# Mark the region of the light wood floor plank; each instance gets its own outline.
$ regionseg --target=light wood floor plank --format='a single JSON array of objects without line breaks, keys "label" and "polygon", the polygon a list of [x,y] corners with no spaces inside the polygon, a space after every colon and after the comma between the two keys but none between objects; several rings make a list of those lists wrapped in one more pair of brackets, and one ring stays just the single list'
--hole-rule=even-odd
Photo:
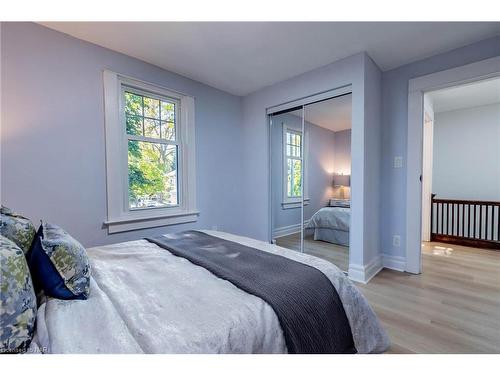
[{"label": "light wood floor plank", "polygon": [[[368,300],[389,334],[392,344],[389,353],[500,353],[500,251],[488,250],[438,243],[424,243],[422,247],[423,274],[415,275],[384,269],[366,285],[356,284]],[[348,267],[348,248],[316,241],[309,237],[305,239],[305,252],[330,261],[346,271]],[[277,245],[297,250],[300,246],[300,238],[298,234],[278,238]]]},{"label": "light wood floor plank", "polygon": [[[349,248],[344,246],[338,245],[323,241],[315,241],[312,235],[306,235],[304,239],[304,252],[329,261],[334,264],[342,270],[347,272],[349,261]],[[300,233],[296,233],[290,235],[277,238],[275,243],[279,246],[294,250],[300,251]]]},{"label": "light wood floor plank", "polygon": [[500,252],[438,243],[425,243],[422,248],[423,256],[423,272],[419,276],[384,269],[366,285],[356,284],[368,300],[387,330],[392,342],[390,353],[500,353]]}]

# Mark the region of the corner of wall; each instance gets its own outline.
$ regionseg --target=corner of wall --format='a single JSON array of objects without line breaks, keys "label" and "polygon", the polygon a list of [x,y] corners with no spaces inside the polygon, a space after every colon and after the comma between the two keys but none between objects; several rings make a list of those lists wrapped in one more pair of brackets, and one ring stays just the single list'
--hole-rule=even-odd
[{"label": "corner of wall", "polygon": [[369,282],[375,275],[383,269],[383,261],[381,256],[377,255],[368,263],[364,265],[354,264],[349,264],[348,276],[351,280],[365,284]]}]

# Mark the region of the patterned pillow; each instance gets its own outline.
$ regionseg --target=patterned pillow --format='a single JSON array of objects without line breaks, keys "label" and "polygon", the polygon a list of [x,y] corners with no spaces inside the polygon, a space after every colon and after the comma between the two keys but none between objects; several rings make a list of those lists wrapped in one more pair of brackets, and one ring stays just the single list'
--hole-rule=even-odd
[{"label": "patterned pillow", "polygon": [[9,209],[1,205],[0,214],[1,214],[0,229],[1,235],[8,238],[20,247],[26,255],[29,250],[33,241],[36,231],[34,225],[26,218],[13,212]]},{"label": "patterned pillow", "polygon": [[46,295],[61,299],[87,299],[89,294],[90,282],[90,264],[84,247],[61,228],[55,225],[48,223],[42,223],[37,233],[30,256],[28,260],[36,287],[43,289]]},{"label": "patterned pillow", "polygon": [[1,286],[0,325],[0,353],[17,353],[25,351],[28,347],[33,336],[37,309],[36,298],[32,283],[31,277],[23,251],[13,242],[7,238],[0,235],[0,252],[1,274],[0,282]]}]

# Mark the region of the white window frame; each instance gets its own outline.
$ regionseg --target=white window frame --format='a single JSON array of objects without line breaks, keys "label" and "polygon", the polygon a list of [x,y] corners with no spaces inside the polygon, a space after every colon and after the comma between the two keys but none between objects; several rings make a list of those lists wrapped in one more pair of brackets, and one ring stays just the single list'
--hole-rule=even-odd
[{"label": "white window frame", "polygon": [[[300,208],[303,200],[304,205],[308,205],[310,200],[308,196],[307,169],[308,135],[307,130],[304,136],[301,130],[283,123],[282,126],[283,130],[282,141],[282,158],[283,162],[282,167],[282,184],[283,188],[282,197],[282,209]],[[294,157],[295,159],[299,159],[302,161],[303,173],[303,197],[289,197],[287,189],[288,176],[287,159],[288,157],[286,148],[287,144],[287,138],[286,136],[288,132],[298,133],[298,134],[302,135],[301,156],[300,158]]]},{"label": "white window frame", "polygon": [[[197,221],[199,214],[196,204],[195,137],[194,98],[159,86],[106,70],[103,72],[104,84],[105,125],[106,151],[107,205],[107,219],[104,223],[108,228],[108,233],[113,233],[161,226],[178,224]],[[176,124],[176,140],[178,137],[178,204],[174,206],[145,209],[130,209],[128,195],[128,136],[126,132],[123,93],[126,86],[147,95],[167,97],[177,102],[180,107],[177,111],[179,115]]]}]

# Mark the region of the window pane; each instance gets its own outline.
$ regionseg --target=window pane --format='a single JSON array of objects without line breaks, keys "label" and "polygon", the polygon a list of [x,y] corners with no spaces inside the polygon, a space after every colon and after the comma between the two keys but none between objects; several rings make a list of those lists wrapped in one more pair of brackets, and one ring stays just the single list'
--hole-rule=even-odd
[{"label": "window pane", "polygon": [[291,179],[292,173],[292,163],[291,159],[287,159],[287,196],[291,197],[292,195],[292,177]]},{"label": "window pane", "polygon": [[162,120],[161,125],[161,138],[173,141],[175,141],[175,124],[172,122],[163,122]]},{"label": "window pane", "polygon": [[128,114],[138,116],[143,116],[143,107],[142,96],[134,94],[129,92],[125,92],[125,110],[126,114]]},{"label": "window pane", "polygon": [[293,177],[292,175],[293,181],[293,185],[292,196],[296,197],[300,197],[302,193],[301,174],[301,161],[299,160],[293,160]]},{"label": "window pane", "polygon": [[128,140],[128,166],[129,188],[129,209],[164,207],[178,204],[178,198],[177,183],[178,179],[177,172],[177,146],[149,142]]},{"label": "window pane", "polygon": [[162,101],[161,104],[161,119],[162,121],[175,122],[175,104],[173,103],[166,102]]},{"label": "window pane", "polygon": [[160,109],[159,104],[160,106],[160,102],[159,100],[147,97],[144,97],[144,116],[156,119],[159,119],[160,115]]},{"label": "window pane", "polygon": [[126,130],[128,134],[134,135],[138,135],[142,136],[143,134],[143,118],[138,116],[134,116],[126,115]]},{"label": "window pane", "polygon": [[156,138],[160,138],[160,121],[159,121],[146,118],[144,120],[144,135],[145,137]]}]

